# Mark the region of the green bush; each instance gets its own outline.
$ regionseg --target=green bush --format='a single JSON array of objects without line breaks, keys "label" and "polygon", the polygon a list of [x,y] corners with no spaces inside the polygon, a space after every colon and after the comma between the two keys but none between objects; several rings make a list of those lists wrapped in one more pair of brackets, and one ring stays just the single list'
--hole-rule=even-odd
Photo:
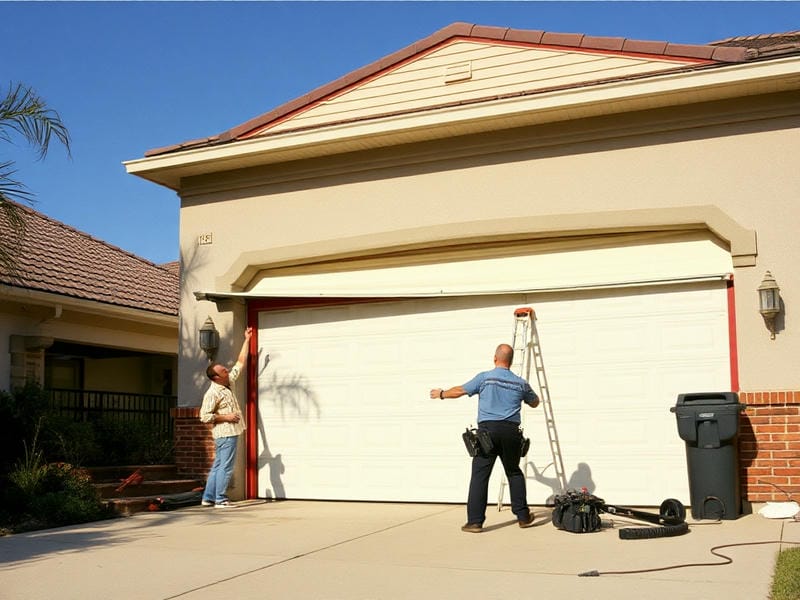
[{"label": "green bush", "polygon": [[30,500],[30,513],[34,519],[45,522],[50,526],[56,526],[94,521],[106,517],[108,513],[91,481],[89,475],[83,470],[66,463],[51,463],[46,466],[38,492]]},{"label": "green bush", "polygon": [[0,389],[0,474],[7,473],[23,455],[25,450],[25,441],[32,439],[35,432],[47,410],[47,394],[33,382],[9,392]]},{"label": "green bush", "polygon": [[35,434],[31,450],[26,449],[26,455],[8,475],[0,503],[0,521],[5,527],[15,531],[20,531],[93,521],[110,516],[98,493],[92,484],[88,472],[66,463],[43,463],[41,451],[37,447]]},{"label": "green bush", "polygon": [[103,464],[104,450],[98,443],[94,424],[83,421],[76,421],[69,417],[53,413],[48,413],[43,420],[42,443],[44,454],[52,461],[66,462],[78,466],[95,466]]},{"label": "green bush", "polygon": [[105,465],[163,464],[173,462],[174,445],[169,433],[165,431],[154,430],[150,424],[140,421],[124,421],[113,419],[103,419],[95,424],[95,432],[97,441],[103,452],[102,461],[96,466]]}]

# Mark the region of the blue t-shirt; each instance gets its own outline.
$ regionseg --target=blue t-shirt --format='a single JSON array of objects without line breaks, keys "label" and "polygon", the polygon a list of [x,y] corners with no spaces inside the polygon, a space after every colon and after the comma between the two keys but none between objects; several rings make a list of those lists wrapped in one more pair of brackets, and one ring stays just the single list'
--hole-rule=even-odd
[{"label": "blue t-shirt", "polygon": [[509,421],[517,423],[521,422],[520,412],[522,401],[534,402],[538,397],[526,380],[516,375],[506,368],[497,367],[489,371],[481,372],[462,386],[469,396],[479,393],[478,414],[478,423],[485,421]]}]

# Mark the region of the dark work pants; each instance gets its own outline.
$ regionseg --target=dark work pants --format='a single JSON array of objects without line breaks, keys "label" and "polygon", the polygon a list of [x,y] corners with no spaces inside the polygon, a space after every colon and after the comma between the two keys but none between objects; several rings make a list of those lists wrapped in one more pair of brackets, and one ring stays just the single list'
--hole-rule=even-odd
[{"label": "dark work pants", "polygon": [[472,461],[472,471],[467,504],[467,522],[471,524],[483,524],[488,500],[488,486],[493,467],[497,457],[500,456],[509,486],[512,511],[518,520],[527,520],[530,514],[527,502],[525,477],[519,465],[522,440],[522,436],[519,430],[519,424],[507,421],[485,421],[478,424],[478,428],[489,431],[494,448],[489,455],[477,454]]}]

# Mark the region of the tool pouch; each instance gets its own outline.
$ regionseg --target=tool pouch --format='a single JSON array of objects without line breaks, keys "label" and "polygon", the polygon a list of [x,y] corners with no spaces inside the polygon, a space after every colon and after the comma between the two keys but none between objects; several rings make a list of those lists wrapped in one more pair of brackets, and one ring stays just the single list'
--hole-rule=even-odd
[{"label": "tool pouch", "polygon": [[488,456],[494,448],[488,431],[477,429],[466,428],[465,432],[461,435],[469,456],[474,457],[479,455]]},{"label": "tool pouch", "polygon": [[524,431],[521,426],[519,429],[520,438],[521,442],[520,455],[521,458],[526,456],[529,450],[530,446],[530,438],[526,438],[524,435]]},{"label": "tool pouch", "polygon": [[530,446],[530,438],[527,438],[523,437],[522,440],[520,457],[525,457],[527,454],[529,450]]}]

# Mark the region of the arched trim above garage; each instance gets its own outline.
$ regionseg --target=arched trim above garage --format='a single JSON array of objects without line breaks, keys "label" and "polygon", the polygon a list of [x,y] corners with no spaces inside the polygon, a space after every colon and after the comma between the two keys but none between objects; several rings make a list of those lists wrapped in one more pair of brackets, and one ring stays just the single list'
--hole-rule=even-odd
[{"label": "arched trim above garage", "polygon": [[446,227],[427,226],[262,250],[243,252],[214,286],[217,292],[245,292],[251,289],[268,273],[290,273],[295,269],[311,272],[334,268],[365,268],[365,261],[377,261],[384,265],[446,260],[454,256],[460,257],[519,254],[522,247],[536,247],[538,252],[548,251],[548,244],[556,251],[588,244],[607,245],[632,234],[702,231],[710,232],[729,251],[732,267],[755,266],[757,252],[755,231],[744,228],[714,205],[573,214],[559,214],[466,222]]}]

